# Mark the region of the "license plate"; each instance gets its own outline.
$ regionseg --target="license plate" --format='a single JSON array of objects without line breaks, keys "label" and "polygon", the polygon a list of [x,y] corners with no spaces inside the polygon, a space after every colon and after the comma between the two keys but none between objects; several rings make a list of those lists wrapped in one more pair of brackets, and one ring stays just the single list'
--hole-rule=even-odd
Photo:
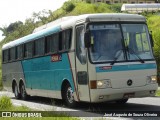
[{"label": "license plate", "polygon": [[133,98],[135,95],[135,93],[125,93],[123,97],[124,98]]}]

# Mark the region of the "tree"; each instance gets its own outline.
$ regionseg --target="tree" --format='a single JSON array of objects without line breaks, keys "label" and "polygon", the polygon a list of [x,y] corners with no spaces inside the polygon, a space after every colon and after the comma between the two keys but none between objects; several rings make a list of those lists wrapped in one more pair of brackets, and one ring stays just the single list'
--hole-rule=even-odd
[{"label": "tree", "polygon": [[8,36],[7,27],[5,26],[1,27],[0,26],[0,30],[4,33],[1,35],[7,37]]},{"label": "tree", "polygon": [[7,38],[8,35],[16,30],[18,26],[23,25],[23,22],[19,21],[15,21],[17,22],[12,23],[7,27],[5,26],[0,28],[0,29],[3,33],[2,36],[6,36]]},{"label": "tree", "polygon": [[72,1],[68,1],[64,3],[62,8],[63,8],[64,11],[66,11],[66,13],[71,12],[75,7],[75,6]]},{"label": "tree", "polygon": [[50,11],[46,11],[45,9],[37,13],[34,12],[32,16],[33,16],[34,20],[37,21],[39,20],[44,24],[48,23],[48,17],[50,13],[48,12]]},{"label": "tree", "polygon": [[7,27],[7,32],[10,33],[14,31],[18,26],[23,25],[23,22],[19,21],[12,23]]},{"label": "tree", "polygon": [[91,3],[91,0],[86,0],[86,3]]}]

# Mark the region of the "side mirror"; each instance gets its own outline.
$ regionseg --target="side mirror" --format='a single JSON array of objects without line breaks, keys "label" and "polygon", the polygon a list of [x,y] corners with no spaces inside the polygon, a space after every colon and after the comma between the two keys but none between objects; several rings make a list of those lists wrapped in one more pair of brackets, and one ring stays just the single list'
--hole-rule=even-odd
[{"label": "side mirror", "polygon": [[152,35],[152,30],[149,34],[151,46],[154,47],[154,43]]},{"label": "side mirror", "polygon": [[87,30],[84,35],[85,48],[86,47],[87,48],[91,47],[91,35],[89,30]]}]

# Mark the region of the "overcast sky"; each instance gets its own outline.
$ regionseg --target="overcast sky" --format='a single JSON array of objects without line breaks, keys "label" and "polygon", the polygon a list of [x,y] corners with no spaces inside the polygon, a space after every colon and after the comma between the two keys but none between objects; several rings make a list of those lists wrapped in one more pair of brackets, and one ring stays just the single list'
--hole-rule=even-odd
[{"label": "overcast sky", "polygon": [[[24,22],[26,18],[30,18],[31,17],[33,12],[37,12],[41,11],[45,9],[46,10],[52,10],[52,11],[56,10],[56,9],[61,7],[66,0],[0,0],[0,27],[7,26],[11,23],[13,23],[17,21],[21,21]],[[2,39],[2,35],[1,37],[2,32],[0,30],[0,40]]]}]

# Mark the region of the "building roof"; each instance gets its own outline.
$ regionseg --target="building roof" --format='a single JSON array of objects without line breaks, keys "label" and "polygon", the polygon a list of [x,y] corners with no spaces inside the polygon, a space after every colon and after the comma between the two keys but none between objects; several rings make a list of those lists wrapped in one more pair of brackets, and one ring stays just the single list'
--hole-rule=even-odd
[{"label": "building roof", "polygon": [[121,8],[121,11],[133,12],[137,12],[150,11],[155,11],[160,10],[160,3],[154,3],[150,4],[123,4]]}]

